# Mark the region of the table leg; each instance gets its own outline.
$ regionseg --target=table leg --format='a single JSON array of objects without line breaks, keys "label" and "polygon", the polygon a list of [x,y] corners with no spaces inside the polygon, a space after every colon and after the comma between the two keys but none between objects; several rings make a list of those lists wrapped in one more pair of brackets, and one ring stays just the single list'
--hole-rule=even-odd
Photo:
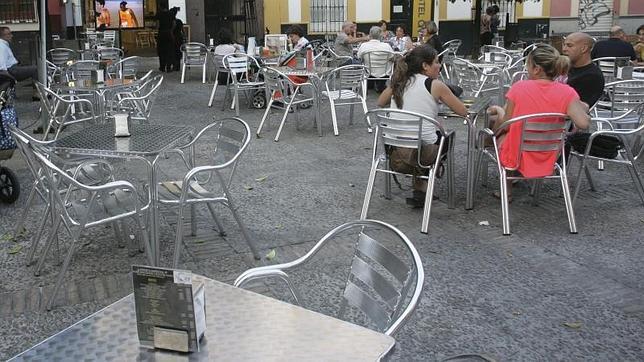
[{"label": "table leg", "polygon": [[158,224],[158,190],[157,186],[156,163],[156,159],[151,163],[149,179],[150,177],[150,244],[154,261],[154,266],[160,265],[160,252]]},{"label": "table leg", "polygon": [[466,194],[465,209],[469,210],[473,209],[474,188],[475,174],[474,176],[475,164],[474,166],[475,159],[474,155],[475,151],[475,147],[476,127],[474,121],[467,123],[468,132],[467,137],[467,155],[466,178]]},{"label": "table leg", "polygon": [[315,106],[315,118],[318,129],[318,133],[319,137],[323,137],[321,120],[320,113],[320,99],[319,95],[320,91],[318,85],[316,81],[315,81],[311,83],[315,84],[314,85],[313,88],[314,94],[313,94]]}]

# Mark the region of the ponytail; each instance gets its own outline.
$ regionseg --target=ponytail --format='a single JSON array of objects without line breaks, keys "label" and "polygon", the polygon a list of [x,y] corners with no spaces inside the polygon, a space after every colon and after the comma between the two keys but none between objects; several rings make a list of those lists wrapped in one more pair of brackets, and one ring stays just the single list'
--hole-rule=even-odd
[{"label": "ponytail", "polygon": [[391,79],[392,96],[395,102],[399,109],[402,109],[403,105],[403,94],[406,87],[410,79],[411,75],[408,74],[408,70],[409,68],[407,64],[406,57],[397,60],[394,69]]},{"label": "ponytail", "polygon": [[554,68],[555,72],[555,77],[558,76],[565,75],[568,73],[570,66],[570,61],[569,57],[561,55],[558,55],[560,56],[556,59]]},{"label": "ponytail", "polygon": [[424,45],[415,48],[404,57],[399,59],[396,63],[391,79],[392,96],[399,109],[403,109],[403,95],[406,88],[409,84],[412,77],[416,74],[422,73],[423,69],[423,63],[432,64],[437,56],[436,50],[430,46]]},{"label": "ponytail", "polygon": [[562,55],[552,46],[545,44],[539,44],[528,54],[528,60],[533,64],[541,67],[548,78],[553,79],[558,76],[567,74],[570,67],[570,61],[568,57]]}]

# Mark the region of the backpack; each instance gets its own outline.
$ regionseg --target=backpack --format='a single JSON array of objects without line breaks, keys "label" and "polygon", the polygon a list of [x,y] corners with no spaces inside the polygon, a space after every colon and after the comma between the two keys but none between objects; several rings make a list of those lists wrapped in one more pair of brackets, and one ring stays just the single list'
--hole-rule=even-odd
[{"label": "backpack", "polygon": [[[618,137],[607,135],[599,135],[593,139],[589,155],[602,158],[613,159],[617,157],[618,151],[624,147],[622,142]],[[567,143],[578,153],[584,154],[591,133],[576,132],[568,136]]]}]

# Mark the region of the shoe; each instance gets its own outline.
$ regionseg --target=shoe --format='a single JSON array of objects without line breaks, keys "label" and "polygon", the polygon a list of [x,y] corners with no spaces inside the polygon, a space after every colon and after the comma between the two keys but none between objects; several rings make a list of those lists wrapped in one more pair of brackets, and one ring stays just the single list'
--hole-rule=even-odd
[{"label": "shoe", "polygon": [[32,96],[32,102],[39,102],[40,100],[40,98],[36,96]]},{"label": "shoe", "polygon": [[[494,191],[492,194],[492,196],[499,200],[501,199],[501,195],[500,191]],[[508,203],[512,203],[513,199],[512,195],[508,195]]]},{"label": "shoe", "polygon": [[302,103],[297,106],[301,109],[308,109],[312,107],[312,104],[310,103]]},{"label": "shoe", "polygon": [[[32,133],[35,134],[43,134],[44,132],[43,128],[40,126],[34,129],[33,129]],[[54,128],[50,128],[49,131],[50,135],[51,134],[55,133],[56,130]]]}]

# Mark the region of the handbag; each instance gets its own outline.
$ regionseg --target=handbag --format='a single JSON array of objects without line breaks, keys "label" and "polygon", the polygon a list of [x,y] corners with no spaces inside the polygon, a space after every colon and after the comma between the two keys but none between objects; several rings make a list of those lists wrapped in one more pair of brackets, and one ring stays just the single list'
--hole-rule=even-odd
[{"label": "handbag", "polygon": [[[600,135],[594,138],[589,153],[590,156],[612,159],[616,158],[619,150],[623,148],[624,146],[621,140],[615,136],[605,135]],[[583,154],[586,149],[590,135],[590,133],[577,132],[568,136],[567,143],[577,152]]]},{"label": "handbag", "polygon": [[0,150],[11,150],[16,149],[17,145],[9,129],[9,125],[13,125],[14,127],[18,127],[18,120],[16,111],[14,106],[4,106],[0,111]]}]

